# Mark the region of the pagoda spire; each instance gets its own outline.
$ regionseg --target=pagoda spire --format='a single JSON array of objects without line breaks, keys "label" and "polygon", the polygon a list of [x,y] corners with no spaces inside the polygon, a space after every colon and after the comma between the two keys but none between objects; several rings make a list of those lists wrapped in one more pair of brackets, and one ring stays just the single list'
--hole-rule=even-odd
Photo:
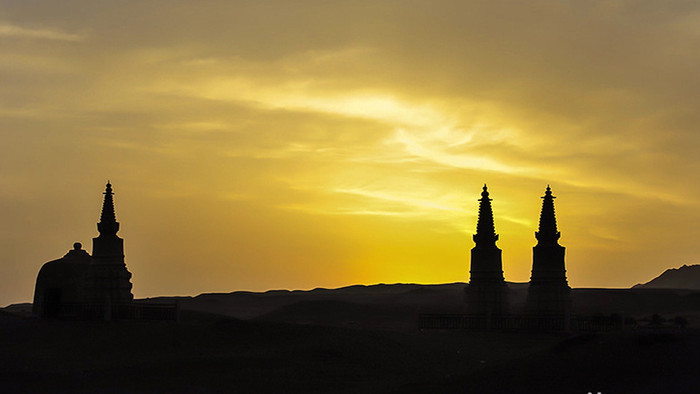
[{"label": "pagoda spire", "polygon": [[112,304],[130,303],[133,299],[131,279],[131,274],[126,267],[124,260],[124,249],[123,240],[116,234],[119,230],[119,224],[116,219],[113,197],[112,184],[108,181],[105,189],[100,221],[97,225],[99,236],[93,239],[92,268],[90,282],[89,297],[91,302],[104,303],[105,307],[105,318],[109,319]]},{"label": "pagoda spire", "polygon": [[498,236],[495,232],[495,228],[492,208],[491,203],[492,199],[490,199],[486,184],[484,184],[479,205],[479,210],[476,233],[473,235],[473,239],[477,246],[495,246],[495,242],[498,240]]},{"label": "pagoda spire", "polygon": [[470,313],[484,315],[503,315],[509,310],[508,289],[504,279],[502,264],[502,251],[495,245],[499,237],[495,232],[493,212],[488,190],[485,184],[479,202],[479,212],[476,232],[473,236],[475,246],[471,249],[470,278],[466,291],[467,299],[467,308]]},{"label": "pagoda spire", "polygon": [[526,309],[529,313],[546,316],[563,316],[565,328],[572,308],[571,290],[567,283],[565,264],[565,248],[558,243],[561,234],[557,229],[554,206],[554,197],[548,184],[543,200],[538,231],[534,233],[538,243],[533,248],[533,261],[532,270],[526,303]]},{"label": "pagoda spire", "polygon": [[119,224],[116,220],[115,210],[114,206],[112,186],[108,180],[104,194],[104,199],[99,223],[98,224],[98,230],[101,236],[116,235],[119,229]]},{"label": "pagoda spire", "polygon": [[539,245],[558,245],[558,241],[561,235],[559,231],[557,231],[557,226],[555,214],[554,201],[553,201],[556,197],[552,195],[550,186],[548,185],[546,189],[545,194],[542,198],[543,200],[542,208],[539,223],[539,228],[535,235]]}]

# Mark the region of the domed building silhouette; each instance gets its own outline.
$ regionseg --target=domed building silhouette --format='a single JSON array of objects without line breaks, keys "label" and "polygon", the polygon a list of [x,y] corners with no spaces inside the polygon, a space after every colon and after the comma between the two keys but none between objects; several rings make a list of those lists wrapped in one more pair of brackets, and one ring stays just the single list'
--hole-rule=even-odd
[{"label": "domed building silhouette", "polygon": [[38,275],[35,290],[33,306],[33,313],[41,317],[59,317],[64,313],[65,305],[83,303],[89,298],[87,285],[90,280],[89,268],[92,263],[92,257],[85,251],[80,243],[76,242],[73,249],[68,252],[63,258],[48,262],[43,265]]}]

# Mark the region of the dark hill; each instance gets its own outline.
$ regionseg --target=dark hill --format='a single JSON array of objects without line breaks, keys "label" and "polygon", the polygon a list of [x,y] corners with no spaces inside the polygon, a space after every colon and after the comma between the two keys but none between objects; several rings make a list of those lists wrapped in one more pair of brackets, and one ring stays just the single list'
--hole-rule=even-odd
[{"label": "dark hill", "polygon": [[[182,310],[226,316],[238,319],[268,321],[369,329],[384,329],[404,331],[417,329],[418,315],[422,313],[464,313],[465,303],[464,283],[433,285],[403,284],[358,285],[334,289],[317,289],[305,291],[274,290],[260,293],[250,292],[214,293],[177,299]],[[693,326],[700,322],[700,292],[689,290],[665,289],[591,289],[577,288],[572,291],[575,313],[584,315],[609,314],[613,313],[641,319],[657,313],[669,319],[679,315],[685,316]],[[522,313],[527,293],[527,283],[509,283],[511,308],[514,313]],[[176,301],[175,298],[152,299],[158,302]]]},{"label": "dark hill", "polygon": [[[182,312],[255,321],[279,322],[349,328],[391,330],[404,332],[417,330],[418,315],[422,313],[465,313],[465,283],[451,283],[434,285],[402,284],[357,285],[334,289],[319,288],[305,291],[276,290],[258,293],[245,291],[203,294],[195,297],[159,297],[140,301],[145,302],[165,303],[178,302]],[[680,316],[686,317],[692,327],[700,324],[700,292],[695,290],[646,288],[624,289],[593,289],[577,288],[572,291],[574,310],[578,315],[616,314],[637,319],[647,318],[655,314],[671,319]],[[509,283],[512,313],[522,313],[527,295],[527,284]],[[31,309],[31,303],[8,306],[4,311],[26,316]]]},{"label": "dark hill", "polygon": [[[191,298],[180,299],[180,304],[183,309],[219,314],[242,319],[255,319],[272,313],[281,308],[295,304],[302,303],[299,308],[310,308],[315,310],[326,304],[302,304],[306,302],[336,301],[350,304],[373,305],[380,305],[385,308],[408,309],[419,312],[427,311],[434,312],[460,312],[464,304],[464,283],[433,285],[403,284],[356,285],[335,289],[327,289],[321,288],[305,291],[274,290],[260,293],[250,292],[215,293],[204,294]],[[160,299],[159,302],[167,302],[167,299]],[[288,315],[289,311],[277,316]]]},{"label": "dark hill", "polygon": [[644,288],[667,289],[681,289],[700,290],[700,265],[684,265],[681,267],[668,269],[659,276],[646,283],[633,286],[633,288]]}]

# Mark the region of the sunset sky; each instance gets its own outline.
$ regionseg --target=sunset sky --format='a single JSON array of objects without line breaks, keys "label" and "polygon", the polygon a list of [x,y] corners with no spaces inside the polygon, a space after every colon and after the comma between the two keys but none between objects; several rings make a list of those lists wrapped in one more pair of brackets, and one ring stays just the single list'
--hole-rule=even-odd
[{"label": "sunset sky", "polygon": [[700,262],[700,3],[685,1],[260,1],[67,1],[0,1],[0,305],[31,300],[38,271],[44,262],[62,257],[77,240],[91,251],[106,180],[114,184],[116,211],[136,297],[244,290],[295,289],[395,282],[432,283],[468,281],[469,258],[481,186],[489,184],[506,279],[525,283],[529,278],[537,221],[545,186],[552,186],[570,283],[574,287],[625,287],[652,279],[667,268]]}]

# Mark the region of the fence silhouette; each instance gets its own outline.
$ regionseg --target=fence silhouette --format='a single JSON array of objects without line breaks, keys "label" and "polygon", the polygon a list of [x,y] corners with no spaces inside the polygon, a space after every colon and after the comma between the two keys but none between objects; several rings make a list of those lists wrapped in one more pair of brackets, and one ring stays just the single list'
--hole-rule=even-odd
[{"label": "fence silhouette", "polygon": [[559,315],[550,316],[532,315],[501,315],[497,316],[460,314],[420,314],[419,319],[419,329],[449,329],[483,331],[612,331],[622,329],[624,320],[617,316],[572,317]]},{"label": "fence silhouette", "polygon": [[122,304],[94,303],[64,303],[59,306],[58,312],[56,317],[63,319],[86,320],[166,320],[175,321],[179,320],[179,309],[177,304],[126,303]]}]

